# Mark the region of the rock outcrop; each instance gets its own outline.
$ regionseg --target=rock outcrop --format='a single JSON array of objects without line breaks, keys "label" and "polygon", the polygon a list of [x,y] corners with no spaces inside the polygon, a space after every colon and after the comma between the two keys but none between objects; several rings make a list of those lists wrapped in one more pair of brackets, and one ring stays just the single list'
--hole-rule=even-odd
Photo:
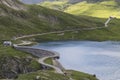
[{"label": "rock outcrop", "polygon": [[26,10],[26,9],[25,5],[21,3],[17,0],[0,0],[0,4],[5,5],[8,7],[9,7],[16,10]]},{"label": "rock outcrop", "polygon": [[0,58],[0,79],[6,79],[6,78],[10,79],[17,78],[18,75],[21,74],[32,72],[37,71],[37,69],[31,66],[31,64],[33,60],[31,57],[23,58],[16,57],[10,56],[3,56],[1,57]]}]

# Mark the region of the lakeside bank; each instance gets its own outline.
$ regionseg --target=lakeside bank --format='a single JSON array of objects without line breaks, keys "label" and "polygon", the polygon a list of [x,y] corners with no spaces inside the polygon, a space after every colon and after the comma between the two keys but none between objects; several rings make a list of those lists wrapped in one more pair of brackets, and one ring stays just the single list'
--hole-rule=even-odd
[{"label": "lakeside bank", "polygon": [[[47,69],[52,68],[56,71],[55,72],[62,74],[64,74],[63,69],[62,67],[61,69],[61,64],[59,63],[57,59],[61,58],[60,57],[58,53],[56,52],[46,50],[40,49],[35,48],[26,46],[20,46],[14,45],[13,47],[18,50],[26,52],[32,54],[34,56],[39,58],[38,61],[40,63],[44,69]],[[48,59],[49,58],[55,59],[54,60],[56,63],[57,65],[58,63],[57,67],[53,65],[48,64],[44,62],[47,58]]]},{"label": "lakeside bank", "polygon": [[[48,70],[51,68],[55,70],[55,73],[62,75],[65,77],[68,77],[68,80],[77,80],[81,79],[79,80],[83,79],[94,80],[98,80],[96,77],[96,76],[81,72],[79,72],[71,70],[66,70],[61,64],[58,60],[60,57],[59,53],[56,53],[58,52],[42,49],[38,48],[40,49],[36,48],[27,46],[14,46],[15,49],[29,53],[38,58],[39,58],[38,61],[41,65],[42,63],[43,70],[47,71]],[[53,65],[51,65],[44,62],[47,58],[48,60],[48,58],[52,58],[53,59],[53,63],[56,63]],[[73,76],[74,75],[76,76]]]}]

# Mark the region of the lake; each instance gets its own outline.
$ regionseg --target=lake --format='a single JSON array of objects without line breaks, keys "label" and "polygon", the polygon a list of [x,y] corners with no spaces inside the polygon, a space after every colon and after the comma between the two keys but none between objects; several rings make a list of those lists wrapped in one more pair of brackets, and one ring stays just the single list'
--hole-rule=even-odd
[{"label": "lake", "polygon": [[41,43],[37,45],[33,46],[34,47],[39,48],[46,49],[54,51],[57,51],[60,55],[60,60],[59,60],[63,66],[67,69],[71,69],[80,71],[92,74],[96,74],[99,79],[102,80],[120,80],[120,42],[106,41],[102,42],[90,41],[58,41],[60,42],[56,41],[58,42],[49,42]]}]

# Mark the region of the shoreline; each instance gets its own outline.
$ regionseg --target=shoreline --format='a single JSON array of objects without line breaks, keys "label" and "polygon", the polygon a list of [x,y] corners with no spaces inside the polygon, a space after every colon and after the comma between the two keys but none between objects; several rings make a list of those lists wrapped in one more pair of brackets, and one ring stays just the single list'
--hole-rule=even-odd
[{"label": "shoreline", "polygon": [[[57,60],[61,57],[59,57],[59,53],[57,52],[44,49],[39,48],[35,48],[30,46],[32,44],[28,44],[25,46],[26,45],[21,45],[13,44],[13,48],[14,48],[21,51],[26,52],[33,55],[34,56],[38,58],[37,62],[38,60],[38,63],[42,64],[43,70],[47,70],[51,69],[51,68],[55,70],[54,72],[60,74],[64,76],[68,76],[69,78],[69,80],[75,80],[71,77],[69,76],[73,74],[69,73],[69,71],[68,70],[63,67],[65,66],[61,66],[63,65]],[[48,59],[49,58],[51,58],[53,63],[53,65],[48,64],[44,62],[47,58]],[[85,73],[87,74],[90,76],[94,77],[96,80],[100,80],[95,76],[97,75],[93,74]],[[47,55],[44,55],[44,53],[46,53],[47,51]],[[78,70],[74,70],[72,71],[77,71],[80,72]],[[40,56],[40,54],[43,55],[44,56]],[[34,52],[31,51],[32,49],[33,51]],[[85,72],[82,73],[84,74]],[[35,53],[34,51],[35,49]],[[42,51],[42,54],[41,53]]]},{"label": "shoreline", "polygon": [[[54,69],[56,73],[63,74],[64,74],[64,70],[63,69],[64,67],[62,65],[57,59],[61,58],[60,57],[58,53],[54,51],[50,51],[42,49],[34,48],[26,46],[21,46],[13,45],[14,48],[18,50],[26,52],[32,54],[34,56],[38,57],[39,58],[38,61],[44,68],[48,69],[49,68],[53,68]],[[54,63],[55,61],[57,65],[55,66],[56,65],[51,65],[44,62],[47,58],[48,60],[48,58],[52,58],[54,61]]]}]

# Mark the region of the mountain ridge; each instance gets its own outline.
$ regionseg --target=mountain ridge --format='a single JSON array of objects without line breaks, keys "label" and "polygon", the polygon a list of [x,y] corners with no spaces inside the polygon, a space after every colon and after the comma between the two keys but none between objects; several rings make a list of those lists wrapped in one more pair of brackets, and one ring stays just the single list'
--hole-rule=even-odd
[{"label": "mountain ridge", "polygon": [[108,18],[110,16],[116,16],[118,18],[120,17],[119,14],[120,16],[119,10],[120,12],[120,1],[118,0],[74,0],[78,2],[73,3],[69,3],[65,1],[55,1],[51,2],[47,1],[39,4],[41,6],[47,7],[48,8],[62,11],[70,14],[79,16],[82,15],[94,17],[103,18]]},{"label": "mountain ridge", "polygon": [[4,5],[13,9],[18,10],[25,10],[25,6],[20,2],[18,0],[14,1],[16,0],[0,0],[0,4],[3,5]]},{"label": "mountain ridge", "polygon": [[[17,9],[13,7],[9,7],[8,4],[0,4],[0,8],[1,10],[0,15],[1,13],[0,22],[0,29],[1,29],[0,33],[1,39],[9,39],[17,36],[21,36],[26,34],[37,33],[47,32],[54,31],[69,29],[78,28],[91,27],[91,26],[96,27],[103,24],[101,22],[97,21],[101,24],[96,24],[96,23],[91,21],[91,20],[89,17],[89,19],[85,17],[80,17],[76,16],[66,13],[59,11],[54,10],[46,8],[36,5],[27,5],[20,3],[18,3],[21,6],[24,8],[25,6],[25,10],[22,9]],[[13,3],[17,3],[13,0],[10,0],[11,1],[13,1]],[[89,24],[91,24],[91,25],[90,27]],[[6,0],[6,1],[10,1],[8,0]],[[18,8],[20,7],[16,7]],[[5,36],[6,35],[8,36]]]},{"label": "mountain ridge", "polygon": [[[84,1],[91,2],[95,3],[96,2],[108,1],[110,0],[19,0],[25,3],[34,4],[35,4],[47,1],[53,2],[56,1],[67,1],[69,3],[76,3]],[[120,2],[119,0],[115,0],[113,1]]]},{"label": "mountain ridge", "polygon": [[65,9],[65,12],[75,15],[83,15],[90,16],[94,17],[107,18],[110,16],[117,16],[115,17],[120,18],[119,14],[120,16],[119,10],[120,12],[120,7],[119,3],[113,0],[106,0],[101,2],[95,3],[90,3],[83,1],[85,2],[81,2],[70,6]]}]

